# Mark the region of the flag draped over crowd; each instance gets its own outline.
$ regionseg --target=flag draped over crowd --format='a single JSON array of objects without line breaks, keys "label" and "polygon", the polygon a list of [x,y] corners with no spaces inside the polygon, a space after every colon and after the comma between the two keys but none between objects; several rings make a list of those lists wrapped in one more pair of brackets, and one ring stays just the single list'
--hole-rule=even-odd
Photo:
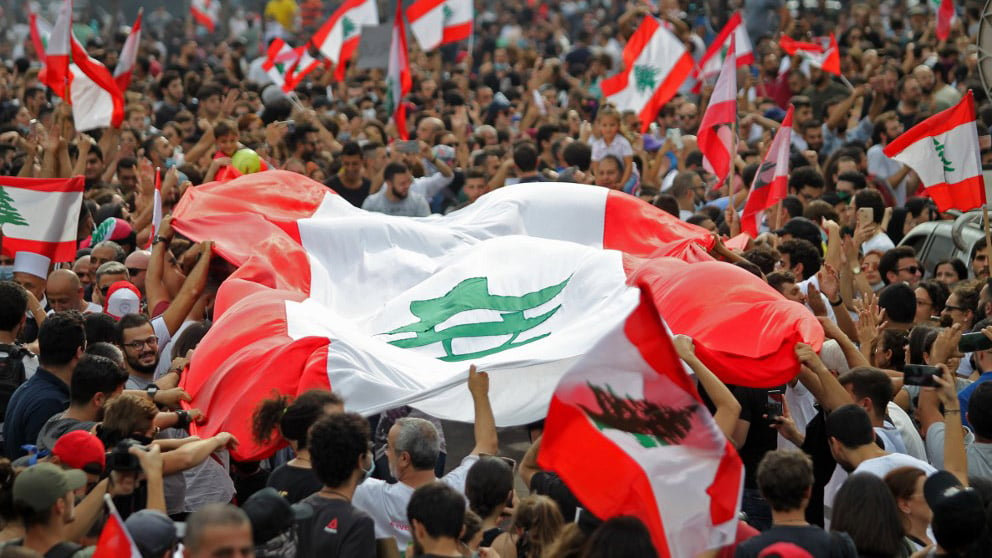
[{"label": "flag draped over crowd", "polygon": [[[447,216],[410,220],[358,210],[320,184],[284,171],[272,171],[190,189],[175,211],[174,228],[193,239],[214,239],[217,252],[240,269],[220,287],[215,314],[219,319],[198,349],[184,385],[209,418],[201,432],[231,431],[243,441],[235,456],[254,459],[274,449],[247,442],[252,407],[275,388],[291,393],[329,385],[347,399],[349,408],[367,415],[408,403],[439,418],[468,421],[472,407],[461,384],[469,363],[491,373],[494,413],[500,425],[524,424],[544,416],[552,392],[563,372],[632,312],[646,288],[675,331],[698,336],[699,353],[717,374],[752,385],[777,385],[794,376],[797,364],[789,348],[799,340],[819,346],[823,338],[818,323],[797,304],[785,300],[756,277],[731,266],[713,261],[690,265],[662,255],[684,253],[685,243],[696,244],[703,253],[713,245],[711,235],[629,195],[570,184],[523,185],[494,191],[467,208]],[[713,265],[732,275],[732,287],[717,305],[709,293],[691,284],[714,270],[690,271],[696,266]],[[673,271],[672,277],[656,277],[632,287],[630,280],[651,256]],[[740,336],[746,314],[754,328],[754,311],[765,328],[761,344]]]}]

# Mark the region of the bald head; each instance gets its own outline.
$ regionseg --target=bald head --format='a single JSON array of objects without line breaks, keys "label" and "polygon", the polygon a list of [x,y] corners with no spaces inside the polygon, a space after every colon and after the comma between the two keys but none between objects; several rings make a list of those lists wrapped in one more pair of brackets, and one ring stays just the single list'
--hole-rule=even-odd
[{"label": "bald head", "polygon": [[71,270],[60,269],[54,271],[48,276],[46,287],[46,296],[53,310],[59,312],[73,310],[83,310],[85,306],[83,299],[83,286],[77,274]]},{"label": "bald head", "polygon": [[149,251],[143,250],[137,250],[128,255],[124,263],[129,272],[131,278],[131,282],[136,286],[143,295],[145,294],[145,281],[149,260],[151,255]]},{"label": "bald head", "polygon": [[84,286],[90,283],[91,276],[89,272],[90,270],[90,255],[84,255],[75,262],[72,269],[80,279]]}]

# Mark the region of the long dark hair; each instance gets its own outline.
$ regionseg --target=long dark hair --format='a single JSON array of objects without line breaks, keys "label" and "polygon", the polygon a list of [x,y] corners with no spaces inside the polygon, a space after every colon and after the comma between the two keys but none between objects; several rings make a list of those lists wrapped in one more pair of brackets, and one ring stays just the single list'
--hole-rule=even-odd
[{"label": "long dark hair", "polygon": [[322,389],[311,389],[295,398],[274,392],[273,397],[260,402],[253,414],[252,427],[254,440],[260,444],[268,444],[272,438],[272,434],[277,428],[282,437],[289,441],[296,442],[298,449],[307,449],[307,434],[310,426],[325,414],[324,410],[327,405],[343,405],[343,400],[336,393]]},{"label": "long dark hair", "polygon": [[859,555],[898,557],[905,556],[905,548],[903,540],[905,533],[895,498],[883,480],[869,473],[860,473],[849,476],[836,495],[831,520],[831,531],[847,533],[853,540]]}]

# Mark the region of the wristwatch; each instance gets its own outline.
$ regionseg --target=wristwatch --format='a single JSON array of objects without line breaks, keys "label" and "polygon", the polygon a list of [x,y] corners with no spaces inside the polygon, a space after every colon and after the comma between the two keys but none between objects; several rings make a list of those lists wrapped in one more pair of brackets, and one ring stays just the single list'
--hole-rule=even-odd
[{"label": "wristwatch", "polygon": [[161,390],[156,384],[151,384],[146,388],[146,392],[150,399],[154,402],[155,400],[155,395]]},{"label": "wristwatch", "polygon": [[831,306],[835,307],[839,306],[843,304],[843,300],[840,296],[836,302],[827,300]]},{"label": "wristwatch", "polygon": [[851,271],[853,275],[857,275],[861,274],[862,271],[860,266],[856,266],[852,268]]},{"label": "wristwatch", "polygon": [[153,240],[153,245],[158,243],[163,242],[167,243],[170,242],[170,239],[160,235],[156,235]]}]

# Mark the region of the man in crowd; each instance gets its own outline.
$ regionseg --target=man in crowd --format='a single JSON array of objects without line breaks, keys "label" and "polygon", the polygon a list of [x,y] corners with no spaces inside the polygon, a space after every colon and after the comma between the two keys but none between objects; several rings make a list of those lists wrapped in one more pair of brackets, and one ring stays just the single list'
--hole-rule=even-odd
[{"label": "man in crowd", "polygon": [[392,162],[387,164],[383,172],[384,184],[381,190],[365,199],[361,207],[368,211],[383,213],[389,215],[415,217],[427,217],[430,213],[430,208],[426,199],[419,194],[409,191],[413,181],[413,177],[407,165],[401,162]]}]

